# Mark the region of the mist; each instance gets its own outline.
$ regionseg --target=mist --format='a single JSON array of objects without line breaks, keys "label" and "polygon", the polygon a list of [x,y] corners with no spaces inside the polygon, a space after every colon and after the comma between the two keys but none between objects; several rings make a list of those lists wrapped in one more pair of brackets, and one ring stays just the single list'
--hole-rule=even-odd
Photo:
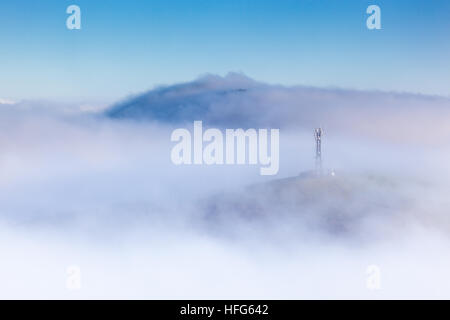
[{"label": "mist", "polygon": [[[369,92],[331,88],[288,87],[257,82],[237,73],[225,77],[205,76],[188,83],[160,87],[126,99],[108,108],[88,108],[77,105],[34,102],[0,104],[0,298],[115,298],[202,299],[414,298],[450,298],[450,280],[446,275],[450,262],[447,252],[450,228],[448,192],[449,188],[449,99],[403,93]],[[276,176],[260,176],[258,165],[176,166],[170,160],[171,132],[178,127],[190,128],[193,120],[202,120],[206,126],[222,128],[280,128],[280,170]],[[333,180],[297,179],[299,175],[314,168],[314,145],[313,128],[324,127],[323,157],[325,170],[336,172]],[[75,290],[67,287],[69,266],[77,266],[81,272],[81,287]],[[373,264],[380,268],[380,287],[369,289],[367,268]]]}]

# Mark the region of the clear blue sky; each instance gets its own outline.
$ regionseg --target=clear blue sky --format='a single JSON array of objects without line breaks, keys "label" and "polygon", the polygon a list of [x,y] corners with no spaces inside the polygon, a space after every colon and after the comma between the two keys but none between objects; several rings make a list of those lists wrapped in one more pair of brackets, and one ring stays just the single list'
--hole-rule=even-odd
[{"label": "clear blue sky", "polygon": [[[113,101],[129,94],[149,89],[156,85],[190,80],[204,73],[225,74],[229,71],[240,71],[255,79],[272,83],[404,91],[438,94],[450,96],[450,1],[446,0],[227,0],[117,0],[113,1],[97,0],[17,0],[0,2],[0,98],[19,99],[45,99]],[[366,25],[366,7],[371,4],[380,5],[382,15],[382,30],[367,30]],[[73,3],[81,7],[82,14],[82,30],[71,30],[66,29],[66,8]]]}]

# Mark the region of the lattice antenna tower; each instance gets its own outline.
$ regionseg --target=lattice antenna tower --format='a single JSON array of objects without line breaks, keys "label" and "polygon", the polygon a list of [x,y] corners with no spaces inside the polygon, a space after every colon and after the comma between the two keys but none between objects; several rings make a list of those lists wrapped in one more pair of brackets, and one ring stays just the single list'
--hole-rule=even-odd
[{"label": "lattice antenna tower", "polygon": [[317,128],[314,130],[314,134],[316,143],[316,149],[315,166],[315,170],[317,175],[322,175],[322,155],[321,144],[322,140],[323,132],[322,128]]}]

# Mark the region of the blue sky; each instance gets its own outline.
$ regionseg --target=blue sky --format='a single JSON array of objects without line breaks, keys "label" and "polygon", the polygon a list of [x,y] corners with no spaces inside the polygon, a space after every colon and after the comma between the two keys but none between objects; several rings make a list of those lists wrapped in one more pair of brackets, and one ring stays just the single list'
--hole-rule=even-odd
[{"label": "blue sky", "polygon": [[[450,96],[450,0],[375,0],[371,1],[347,0],[263,0],[256,1],[238,0],[194,0],[190,1],[168,0],[133,0],[121,1],[79,0],[75,1],[51,0],[38,1],[17,0],[0,3],[0,99],[42,99],[111,102],[130,94],[149,89],[156,85],[190,80],[204,73],[215,73],[223,75],[230,71],[242,72],[253,78],[272,83],[417,92]],[[82,30],[68,30],[66,26],[66,8],[73,3],[80,6],[82,14]],[[366,26],[366,9],[372,3],[381,7],[382,30],[368,30]]]}]

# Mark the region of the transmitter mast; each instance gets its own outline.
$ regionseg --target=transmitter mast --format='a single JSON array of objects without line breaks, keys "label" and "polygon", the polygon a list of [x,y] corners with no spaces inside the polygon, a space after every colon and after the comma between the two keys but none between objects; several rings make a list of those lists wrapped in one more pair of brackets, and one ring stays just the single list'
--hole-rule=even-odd
[{"label": "transmitter mast", "polygon": [[321,143],[323,131],[322,128],[317,128],[314,130],[314,134],[316,143],[316,148],[315,167],[315,172],[317,176],[322,175],[322,158]]}]

